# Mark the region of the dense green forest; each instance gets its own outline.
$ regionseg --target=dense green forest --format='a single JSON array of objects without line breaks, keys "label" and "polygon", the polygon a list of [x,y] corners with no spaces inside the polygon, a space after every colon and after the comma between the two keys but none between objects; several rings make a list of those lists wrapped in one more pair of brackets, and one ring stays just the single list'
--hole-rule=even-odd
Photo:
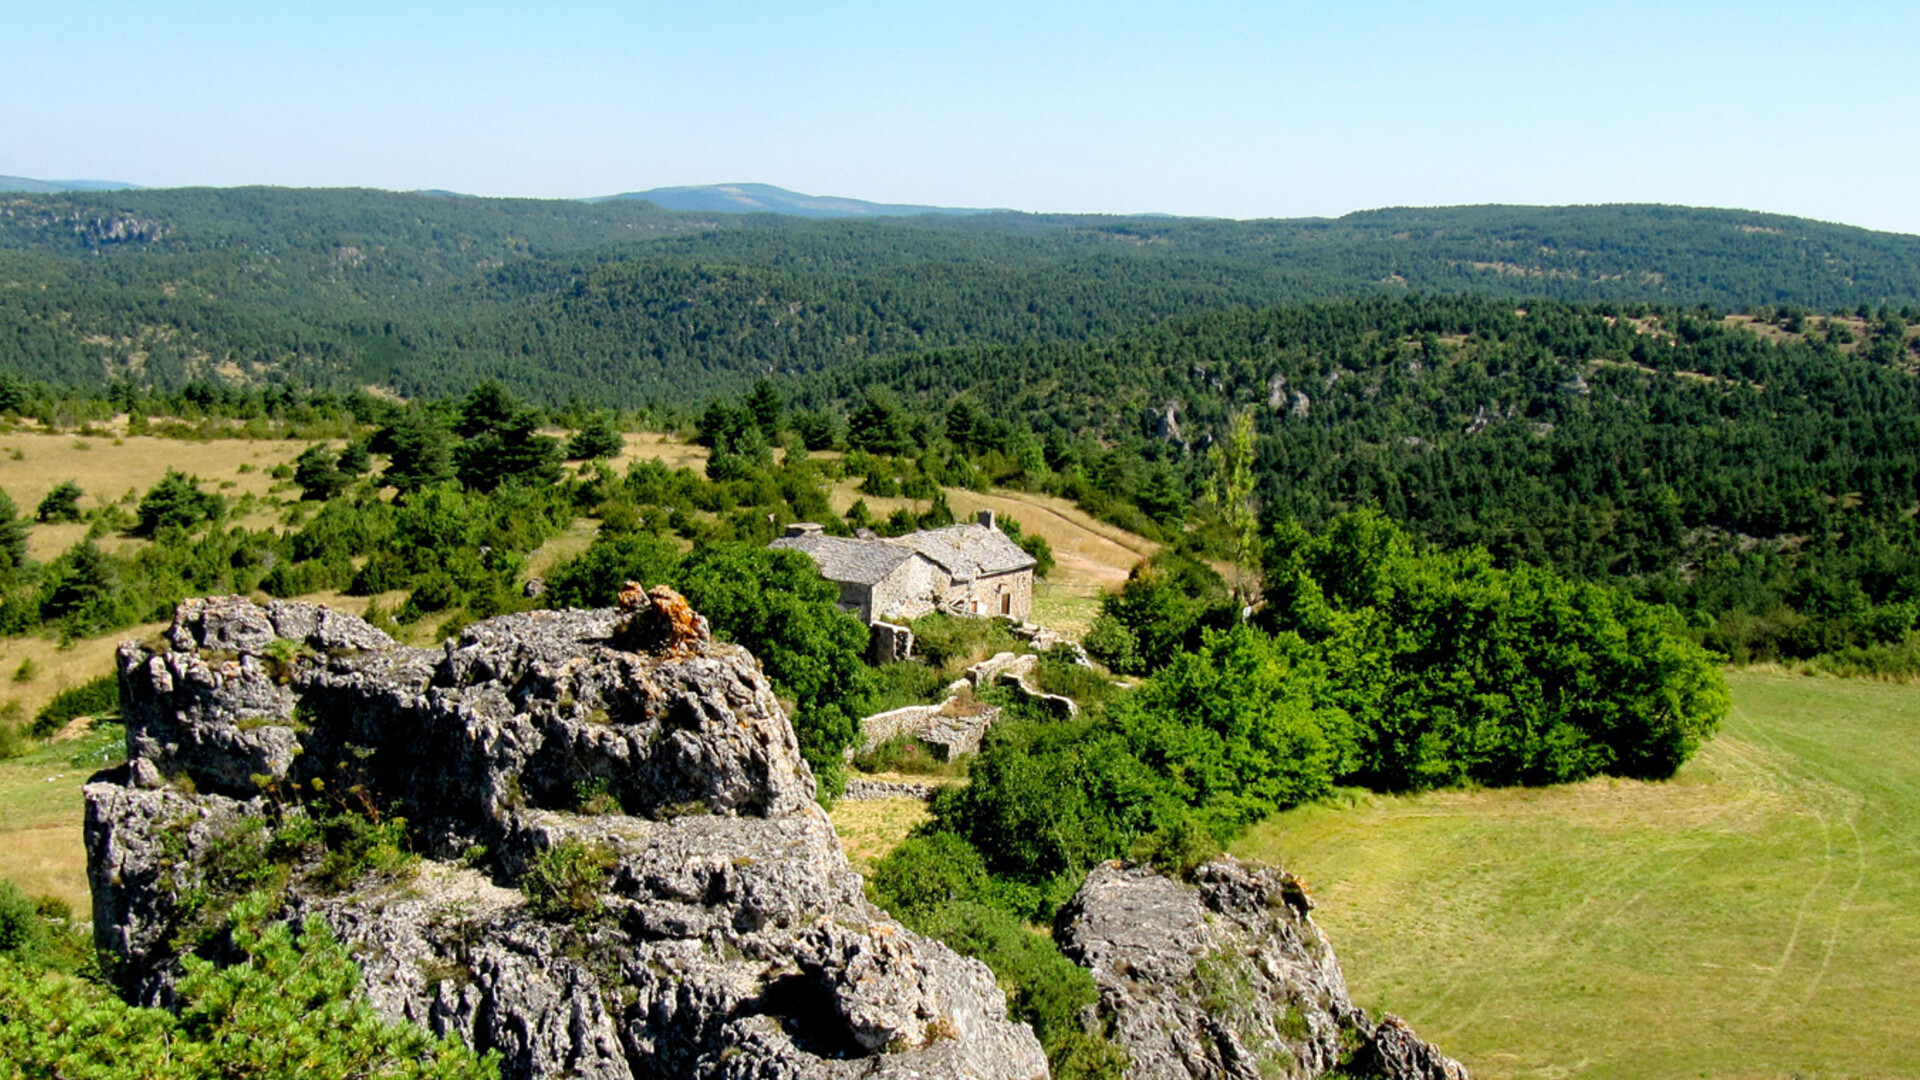
[{"label": "dense green forest", "polygon": [[1920,302],[1920,239],[1770,215],[1648,206],[1378,210],[1335,219],[1254,222],[1009,214],[866,221],[672,213],[642,203],[472,199],[369,191],[248,188],[10,195],[0,199],[0,367],[68,386],[96,386],[116,377],[170,390],[215,373],[344,389],[377,383],[409,396],[458,394],[488,376],[539,402],[692,403],[763,376],[824,371],[852,361],[945,346],[1086,341],[1186,313],[1366,294],[1449,292],[1734,307],[1786,303],[1822,310]]}]

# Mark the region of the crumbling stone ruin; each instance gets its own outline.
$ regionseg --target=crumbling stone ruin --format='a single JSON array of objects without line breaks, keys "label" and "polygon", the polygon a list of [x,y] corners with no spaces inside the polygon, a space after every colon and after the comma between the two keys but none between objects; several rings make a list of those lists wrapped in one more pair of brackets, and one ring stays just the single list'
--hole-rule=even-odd
[{"label": "crumbling stone ruin", "polygon": [[[906,929],[867,903],[822,809],[793,733],[758,665],[744,649],[712,641],[700,619],[671,592],[635,593],[622,610],[529,612],[477,623],[440,649],[404,648],[359,620],[306,604],[222,598],[186,602],[162,640],[124,645],[119,654],[131,761],[88,785],[86,830],[96,937],[125,993],[148,1004],[169,1001],[182,931],[236,845],[266,840],[246,823],[305,813],[292,793],[335,792],[405,818],[410,844],[427,858],[405,881],[375,875],[335,893],[292,876],[280,899],[286,919],[320,918],[359,958],[365,992],[381,1012],[501,1053],[506,1077],[970,1077],[1038,1080],[1048,1069],[1032,1031],[1010,1020],[990,970]],[[566,845],[597,853],[606,870],[595,919],[571,922],[536,916],[517,884],[541,857]],[[583,813],[583,792],[602,808]]]}]

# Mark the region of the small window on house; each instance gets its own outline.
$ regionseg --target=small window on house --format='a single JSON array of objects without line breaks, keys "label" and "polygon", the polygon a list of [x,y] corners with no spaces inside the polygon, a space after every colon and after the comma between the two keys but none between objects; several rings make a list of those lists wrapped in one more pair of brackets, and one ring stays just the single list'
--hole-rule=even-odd
[{"label": "small window on house", "polygon": [[1001,596],[1001,615],[1011,615],[1011,593],[1003,593]]}]

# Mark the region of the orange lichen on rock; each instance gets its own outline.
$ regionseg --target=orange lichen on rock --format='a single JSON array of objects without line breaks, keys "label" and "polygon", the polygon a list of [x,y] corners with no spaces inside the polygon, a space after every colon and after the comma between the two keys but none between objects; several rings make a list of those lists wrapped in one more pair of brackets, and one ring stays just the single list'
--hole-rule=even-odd
[{"label": "orange lichen on rock", "polygon": [[658,585],[649,590],[637,582],[627,581],[618,595],[618,606],[629,615],[618,635],[620,645],[633,650],[685,656],[710,640],[710,628],[707,620],[694,611],[685,598],[668,586]]}]

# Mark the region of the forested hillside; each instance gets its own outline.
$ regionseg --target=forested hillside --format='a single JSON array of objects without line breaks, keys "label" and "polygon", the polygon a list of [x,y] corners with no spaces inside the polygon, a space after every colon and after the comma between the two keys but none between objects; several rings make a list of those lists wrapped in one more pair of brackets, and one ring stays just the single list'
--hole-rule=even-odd
[{"label": "forested hillside", "polygon": [[248,188],[7,195],[0,204],[0,367],[68,386],[98,386],[118,377],[163,390],[216,376],[340,388],[376,384],[410,396],[454,394],[489,376],[538,401],[695,402],[769,374],[818,372],[859,360],[958,345],[1085,341],[1192,312],[1359,295],[1449,292],[1736,307],[1788,303],[1819,310],[1920,302],[1920,239],[1770,215],[1648,206],[1383,210],[1330,219],[1255,222],[1002,214],[859,221],[674,213],[638,201],[579,202],[456,198],[371,191]]},{"label": "forested hillside", "polygon": [[1339,303],[1187,317],[1097,344],[949,350],[842,368],[809,384],[814,404],[859,400],[874,385],[895,389],[907,409],[953,414],[958,398],[967,431],[997,430],[998,451],[1016,458],[1024,427],[1054,473],[1080,476],[1078,496],[1124,521],[1130,507],[1172,533],[1195,520],[1208,468],[1203,450],[1237,413],[1252,412],[1259,435],[1256,479],[1265,517],[1316,526],[1348,507],[1377,506],[1443,548],[1482,544],[1504,563],[1548,565],[1589,579],[1627,582],[1644,595],[1691,611],[1712,644],[1741,658],[1804,655],[1897,639],[1913,625],[1920,584],[1913,506],[1920,502],[1920,342],[1896,310],[1843,321],[1770,313],[1773,323],[1732,323],[1691,310],[1427,297]]}]

